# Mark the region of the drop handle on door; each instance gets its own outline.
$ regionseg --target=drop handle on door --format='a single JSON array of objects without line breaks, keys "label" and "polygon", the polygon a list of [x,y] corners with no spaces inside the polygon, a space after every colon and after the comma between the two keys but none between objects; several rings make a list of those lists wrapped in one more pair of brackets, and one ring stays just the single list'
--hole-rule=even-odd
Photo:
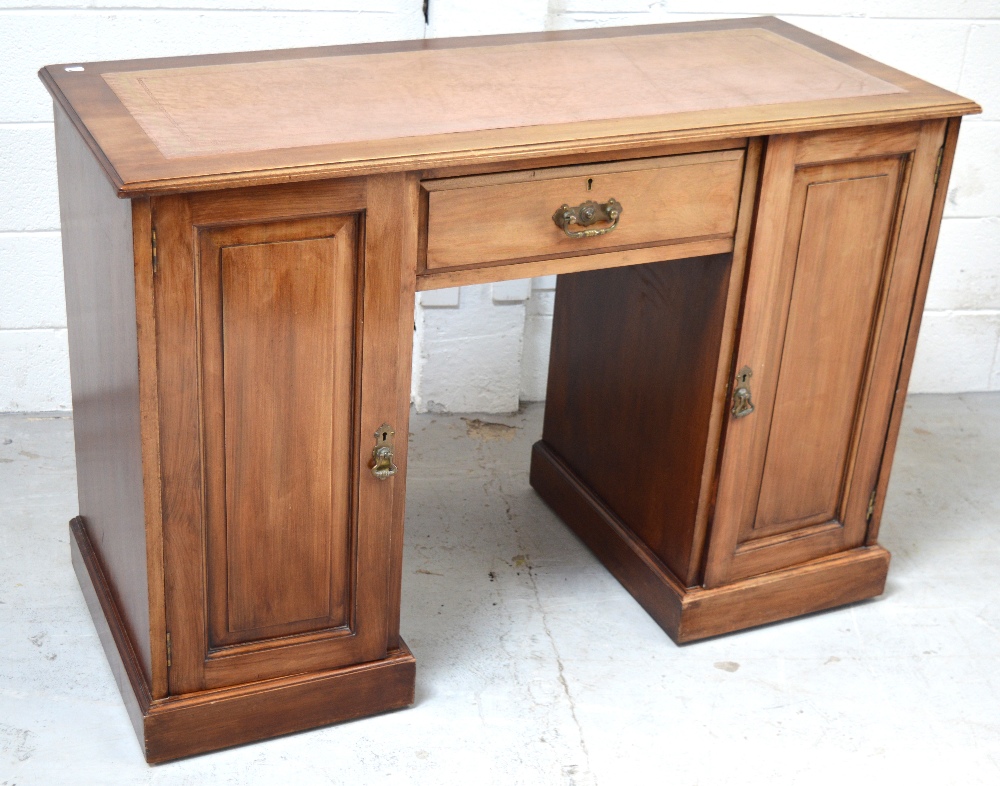
[{"label": "drop handle on door", "polygon": [[[571,209],[568,204],[562,205],[552,217],[555,224],[563,230],[567,236],[574,238],[594,237],[611,232],[617,227],[619,219],[623,211],[622,205],[613,198],[602,204],[589,200]],[[575,224],[580,226],[587,227],[599,221],[609,221],[610,225],[605,227],[580,230],[570,230],[570,226]]]},{"label": "drop handle on door", "polygon": [[393,444],[394,431],[388,423],[383,423],[375,433],[375,445],[372,452],[372,462],[370,466],[373,476],[379,480],[386,480],[397,473],[397,467],[393,462],[394,455]]},{"label": "drop handle on door", "polygon": [[749,366],[744,366],[739,372],[736,377],[736,385],[733,395],[733,404],[731,412],[734,418],[741,418],[751,414],[754,410],[754,405],[751,399],[751,393],[748,382],[753,372]]}]

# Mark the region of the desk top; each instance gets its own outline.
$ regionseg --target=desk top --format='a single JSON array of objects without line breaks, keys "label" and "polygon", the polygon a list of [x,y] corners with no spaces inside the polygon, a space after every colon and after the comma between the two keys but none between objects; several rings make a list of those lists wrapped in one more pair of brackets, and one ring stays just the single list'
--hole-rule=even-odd
[{"label": "desk top", "polygon": [[83,135],[121,196],[444,166],[678,142],[961,115],[980,111],[977,104],[770,17],[755,19],[468,38],[439,39],[264,52],[49,66],[39,72],[43,81]]}]

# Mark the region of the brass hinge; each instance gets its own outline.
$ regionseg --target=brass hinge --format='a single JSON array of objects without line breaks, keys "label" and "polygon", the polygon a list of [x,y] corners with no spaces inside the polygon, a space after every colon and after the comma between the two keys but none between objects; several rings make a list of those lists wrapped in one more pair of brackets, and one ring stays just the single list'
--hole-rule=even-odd
[{"label": "brass hinge", "polygon": [[157,240],[157,236],[156,229],[152,227],[151,234],[152,262],[153,273],[156,273],[158,263]]},{"label": "brass hinge", "polygon": [[172,651],[171,634],[168,632],[166,635],[166,656],[167,666],[169,669],[172,665]]},{"label": "brass hinge", "polygon": [[934,184],[937,185],[939,178],[942,166],[944,151],[944,145],[939,150],[934,177]]},{"label": "brass hinge", "polygon": [[870,496],[866,513],[866,521],[870,521],[873,515],[875,508],[877,489],[873,489]]}]

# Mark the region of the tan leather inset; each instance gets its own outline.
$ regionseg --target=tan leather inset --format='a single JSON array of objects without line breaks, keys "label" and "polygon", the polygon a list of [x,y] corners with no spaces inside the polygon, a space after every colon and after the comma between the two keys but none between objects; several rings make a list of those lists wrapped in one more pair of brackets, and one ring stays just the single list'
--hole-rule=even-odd
[{"label": "tan leather inset", "polygon": [[[902,89],[770,31],[758,28],[675,34],[625,35],[611,40],[587,39],[350,55],[108,73],[103,78],[166,158],[222,154],[616,118],[639,117],[702,110],[900,93]],[[483,74],[490,74],[489,90],[484,90]]]}]

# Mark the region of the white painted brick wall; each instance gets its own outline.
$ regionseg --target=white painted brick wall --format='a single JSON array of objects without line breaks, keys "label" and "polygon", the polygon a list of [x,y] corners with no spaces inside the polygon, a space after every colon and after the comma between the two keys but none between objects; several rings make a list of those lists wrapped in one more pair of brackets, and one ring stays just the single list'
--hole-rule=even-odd
[{"label": "white painted brick wall", "polygon": [[520,379],[520,397],[522,401],[541,401],[545,399],[556,284],[556,275],[533,278],[530,292],[531,298],[526,305],[526,310]]},{"label": "white painted brick wall", "polygon": [[520,371],[526,308],[527,292],[512,292],[516,287],[516,282],[461,287],[461,296],[456,306],[431,306],[441,295],[429,298],[423,292],[418,302],[414,352],[414,376],[413,399],[418,410],[424,412],[511,412],[518,408],[520,389]]},{"label": "white painted brick wall", "polygon": [[[35,72],[46,63],[273,48],[435,36],[462,35],[676,21],[769,13],[980,101],[986,113],[964,123],[911,389],[945,391],[1000,389],[1000,67],[1000,2],[996,0],[833,0],[817,12],[800,0],[752,4],[733,0],[658,2],[647,0],[507,0],[501,5],[472,0],[430,0],[430,22],[424,25],[421,0],[0,0],[0,267],[0,411],[66,410],[70,405],[50,101]],[[418,298],[413,397],[420,409],[502,411],[544,396],[552,302],[552,279],[527,284],[477,287],[423,294]]]}]

